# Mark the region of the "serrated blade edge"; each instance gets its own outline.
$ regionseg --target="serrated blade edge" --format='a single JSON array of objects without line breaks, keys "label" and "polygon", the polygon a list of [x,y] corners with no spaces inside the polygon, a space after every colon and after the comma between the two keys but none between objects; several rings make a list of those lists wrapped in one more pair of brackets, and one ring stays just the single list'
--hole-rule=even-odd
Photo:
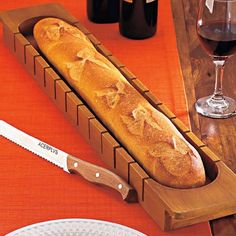
[{"label": "serrated blade edge", "polygon": [[68,154],[44,142],[31,136],[20,130],[12,126],[6,122],[2,120],[0,120],[0,135],[1,135],[9,140],[39,156],[56,165],[61,168],[63,168],[64,171],[69,172],[67,166],[67,160]]}]

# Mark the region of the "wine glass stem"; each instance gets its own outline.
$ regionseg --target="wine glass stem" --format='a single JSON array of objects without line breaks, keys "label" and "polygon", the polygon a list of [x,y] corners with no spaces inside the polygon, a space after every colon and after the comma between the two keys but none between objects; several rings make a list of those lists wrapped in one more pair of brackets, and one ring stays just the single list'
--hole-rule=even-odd
[{"label": "wine glass stem", "polygon": [[207,100],[207,104],[213,109],[214,109],[218,112],[222,111],[228,108],[229,104],[224,98],[223,96],[222,87],[223,78],[224,70],[225,60],[213,60],[216,70],[215,87],[213,95]]},{"label": "wine glass stem", "polygon": [[224,70],[225,60],[220,60],[214,59],[213,61],[215,65],[215,85],[214,92],[211,99],[216,100],[223,100],[222,84],[223,80]]}]

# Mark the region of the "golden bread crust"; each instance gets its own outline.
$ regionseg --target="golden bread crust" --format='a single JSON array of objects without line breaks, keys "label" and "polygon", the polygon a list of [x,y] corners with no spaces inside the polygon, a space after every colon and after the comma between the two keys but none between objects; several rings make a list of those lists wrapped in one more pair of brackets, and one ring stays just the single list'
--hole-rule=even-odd
[{"label": "golden bread crust", "polygon": [[97,51],[92,44],[80,30],[59,19],[53,18],[46,18],[39,21],[34,28],[34,36],[40,49],[50,62],[84,99],[97,116],[151,176],[160,183],[170,187],[183,188],[190,188],[200,186],[205,183],[205,173],[202,161],[198,153],[183,137],[170,121],[166,117],[147,102],[127,81],[114,65]]}]

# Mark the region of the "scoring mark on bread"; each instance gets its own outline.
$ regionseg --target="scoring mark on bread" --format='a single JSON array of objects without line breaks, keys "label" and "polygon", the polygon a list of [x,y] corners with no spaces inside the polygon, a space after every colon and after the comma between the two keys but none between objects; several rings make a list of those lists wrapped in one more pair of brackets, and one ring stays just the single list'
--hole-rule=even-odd
[{"label": "scoring mark on bread", "polygon": [[172,175],[178,177],[186,175],[189,171],[191,167],[192,162],[189,155],[187,154],[183,156],[182,155],[182,160],[180,160],[180,157],[176,155],[170,156],[163,156],[160,160],[163,165],[168,172]]},{"label": "scoring mark on bread", "polygon": [[60,38],[62,34],[63,36],[64,31],[64,27],[57,23],[53,24],[52,24],[44,27],[44,30],[48,39],[54,41],[58,41]]},{"label": "scoring mark on bread", "polygon": [[153,170],[155,173],[155,169],[158,169],[158,166],[161,165],[165,168],[167,172],[173,176],[177,176],[175,177],[186,175],[189,171],[191,167],[192,164],[191,157],[187,151],[185,155],[181,154],[178,150],[173,148],[171,144],[166,142],[160,142],[155,144],[146,152],[148,152],[148,156],[154,160],[155,160],[155,165],[153,165]]},{"label": "scoring mark on bread", "polygon": [[77,60],[74,60],[76,61],[66,63],[66,66],[69,71],[70,78],[76,81],[79,81],[83,73],[84,69],[85,66],[87,62],[91,62],[96,65],[104,68],[110,70],[109,66],[100,60],[96,59],[95,54],[96,56],[96,52],[87,48],[83,48],[83,49],[78,52],[77,52],[76,56]]},{"label": "scoring mark on bread", "polygon": [[119,103],[121,96],[125,94],[125,84],[123,82],[119,81],[115,84],[116,85],[108,88],[105,88],[101,90],[96,92],[97,97],[104,97],[109,108],[111,108],[111,109],[115,108],[118,103]]},{"label": "scoring mark on bread", "polygon": [[61,37],[67,33],[67,35],[88,41],[87,37],[76,27],[73,27],[66,23],[66,22],[59,20],[55,18],[51,18],[47,19],[51,21],[51,23],[43,27],[43,34],[42,36],[46,35],[47,38],[52,41],[58,41]]},{"label": "scoring mark on bread", "polygon": [[143,136],[145,123],[146,124],[147,124],[154,129],[161,131],[162,129],[155,120],[152,116],[151,112],[146,109],[145,107],[140,104],[139,104],[137,108],[136,108],[132,111],[130,116],[127,116],[121,115],[121,120],[122,118],[123,123],[125,123],[129,132],[135,135],[142,136]]}]

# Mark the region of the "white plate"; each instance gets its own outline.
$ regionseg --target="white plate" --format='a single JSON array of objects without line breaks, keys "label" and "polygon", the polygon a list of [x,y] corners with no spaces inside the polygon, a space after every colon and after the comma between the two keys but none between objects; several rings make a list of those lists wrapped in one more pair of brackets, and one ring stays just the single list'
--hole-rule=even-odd
[{"label": "white plate", "polygon": [[24,227],[8,234],[5,236],[147,236],[135,230],[125,226],[117,224],[104,221],[95,220],[87,219],[62,219],[58,220],[55,220],[38,223]]}]

